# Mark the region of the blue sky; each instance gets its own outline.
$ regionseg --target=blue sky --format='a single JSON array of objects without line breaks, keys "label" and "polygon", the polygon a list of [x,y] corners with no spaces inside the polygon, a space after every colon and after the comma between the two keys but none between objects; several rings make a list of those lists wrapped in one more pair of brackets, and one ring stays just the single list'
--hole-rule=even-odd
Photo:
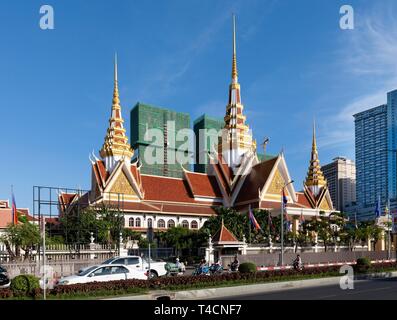
[{"label": "blue sky", "polygon": [[[0,54],[1,122],[0,131],[0,198],[10,198],[10,184],[14,185],[18,207],[32,207],[32,185],[44,185],[88,188],[90,184],[90,164],[87,155],[93,150],[98,152],[103,142],[111,106],[113,54],[118,51],[120,92],[124,118],[129,130],[129,110],[139,101],[190,113],[193,119],[204,113],[220,117],[224,115],[231,70],[231,13],[237,13],[237,48],[239,75],[247,120],[257,140],[269,135],[268,153],[277,153],[283,148],[296,189],[300,189],[306,173],[310,154],[312,122],[316,117],[320,160],[324,165],[340,154],[354,159],[354,127],[352,115],[356,112],[386,102],[386,91],[397,88],[397,25],[393,18],[397,12],[395,1],[348,0],[355,10],[355,30],[339,29],[339,9],[346,1],[291,0],[201,1],[186,0],[118,1],[1,1],[0,8],[0,34],[3,45]],[[44,4],[51,4],[55,11],[55,30],[42,31],[39,27],[39,7]]]}]

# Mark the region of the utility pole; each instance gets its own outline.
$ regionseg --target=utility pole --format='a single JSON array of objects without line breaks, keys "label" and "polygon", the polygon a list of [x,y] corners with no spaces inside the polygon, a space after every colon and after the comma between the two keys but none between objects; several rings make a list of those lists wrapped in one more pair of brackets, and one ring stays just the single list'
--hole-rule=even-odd
[{"label": "utility pole", "polygon": [[281,268],[284,264],[284,215],[285,211],[284,196],[284,191],[286,187],[294,182],[292,179],[291,181],[285,184],[284,185],[281,192]]}]

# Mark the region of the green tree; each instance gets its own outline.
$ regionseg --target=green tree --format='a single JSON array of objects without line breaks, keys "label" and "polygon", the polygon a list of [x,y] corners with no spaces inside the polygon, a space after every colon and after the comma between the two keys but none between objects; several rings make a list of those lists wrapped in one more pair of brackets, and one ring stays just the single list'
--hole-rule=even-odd
[{"label": "green tree", "polygon": [[118,244],[120,235],[120,232],[123,233],[124,227],[124,221],[123,214],[118,209],[107,206],[104,204],[98,207],[90,207],[82,209],[75,208],[60,218],[61,231],[66,242],[77,244],[90,242],[91,232],[93,233],[98,243],[114,244]]},{"label": "green tree", "polygon": [[[15,225],[11,224],[6,228],[5,233],[1,236],[0,241],[6,245],[7,250],[9,254],[13,260],[19,258],[21,248],[25,252],[23,258],[24,260],[30,257],[32,249],[40,243],[40,232],[38,226],[29,222],[24,223],[20,223]],[[11,250],[13,246],[15,249]]]},{"label": "green tree", "polygon": [[255,231],[251,224],[248,216],[248,212],[237,212],[236,210],[229,208],[222,207],[217,210],[218,215],[212,217],[206,221],[202,229],[205,234],[214,236],[214,235],[220,228],[223,220],[225,227],[229,229],[236,237],[240,242],[245,237],[248,242],[253,243],[263,243],[269,240],[269,234],[274,239],[279,238],[280,224],[280,217],[272,217],[272,227],[269,226],[269,216],[270,212],[266,210],[253,210],[253,213],[262,230]]}]

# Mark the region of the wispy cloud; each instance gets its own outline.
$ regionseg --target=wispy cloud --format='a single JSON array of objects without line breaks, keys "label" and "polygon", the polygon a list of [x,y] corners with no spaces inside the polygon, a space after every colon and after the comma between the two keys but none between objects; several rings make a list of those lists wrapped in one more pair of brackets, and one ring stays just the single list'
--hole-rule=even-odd
[{"label": "wispy cloud", "polygon": [[[208,25],[198,34],[192,37],[190,41],[183,49],[178,51],[176,50],[169,55],[163,55],[161,60],[157,64],[155,73],[151,73],[146,80],[146,82],[142,88],[140,95],[145,97],[147,93],[153,96],[153,92],[164,93],[168,94],[173,90],[178,91],[176,83],[182,79],[189,70],[194,60],[208,48],[216,38],[217,34],[228,20],[230,22],[231,13],[236,6],[232,4],[230,10],[225,10],[208,23]],[[152,89],[156,87],[156,91]]]},{"label": "wispy cloud", "polygon": [[340,108],[334,108],[341,110],[328,117],[328,120],[323,123],[323,134],[318,143],[325,148],[330,148],[344,146],[348,148],[354,148],[354,126],[353,115],[364,110],[386,103],[386,93],[396,88],[397,82],[397,22],[395,18],[397,11],[397,7],[394,2],[383,3],[375,3],[371,9],[365,12],[356,12],[356,23],[355,30],[351,31],[349,37],[342,40],[348,42],[343,44],[343,48],[340,52],[340,69],[344,71],[342,75],[347,81],[347,90],[349,82],[359,84],[359,89],[356,84],[353,93],[357,95]]}]

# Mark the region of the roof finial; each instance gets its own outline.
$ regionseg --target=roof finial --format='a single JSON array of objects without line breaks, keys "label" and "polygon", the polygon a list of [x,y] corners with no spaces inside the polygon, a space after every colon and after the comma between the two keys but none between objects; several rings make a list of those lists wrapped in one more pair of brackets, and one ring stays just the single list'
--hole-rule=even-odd
[{"label": "roof finial", "polygon": [[238,74],[237,67],[236,48],[236,21],[234,13],[232,16],[233,18],[233,49],[232,68],[232,80],[237,83]]},{"label": "roof finial", "polygon": [[114,84],[113,101],[113,105],[119,105],[120,101],[119,99],[118,82],[118,70],[117,57],[117,53],[115,53],[114,62]]},{"label": "roof finial", "polygon": [[316,140],[316,130],[315,119],[313,119],[313,129],[312,146],[310,162],[309,169],[307,174],[306,183],[305,181],[306,186],[312,187],[313,186],[317,188],[314,189],[314,193],[318,193],[318,186],[324,186],[327,184],[320,166],[318,154]]},{"label": "roof finial", "polygon": [[312,146],[312,150],[316,152],[317,152],[316,139],[316,129],[315,118],[313,118],[313,131]]}]

